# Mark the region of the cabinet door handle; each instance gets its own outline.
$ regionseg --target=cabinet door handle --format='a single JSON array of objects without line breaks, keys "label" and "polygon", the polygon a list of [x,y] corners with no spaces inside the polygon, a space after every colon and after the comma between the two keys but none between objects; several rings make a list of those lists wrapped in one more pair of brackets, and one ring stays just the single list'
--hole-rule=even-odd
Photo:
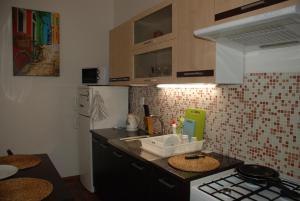
[{"label": "cabinet door handle", "polygon": [[144,167],[139,165],[133,162],[132,164],[131,162],[131,166],[140,171],[142,171],[146,168]]},{"label": "cabinet door handle", "polygon": [[108,148],[107,147],[105,144],[101,143],[98,144],[104,149]]},{"label": "cabinet door handle", "polygon": [[79,106],[83,108],[85,106],[83,104],[79,104],[81,105]]},{"label": "cabinet door handle", "polygon": [[152,40],[148,40],[150,41],[147,41],[143,43],[144,45],[152,43]]},{"label": "cabinet door handle", "polygon": [[175,187],[175,185],[169,183],[162,178],[161,178],[157,180],[159,181],[159,183],[163,184],[165,186],[170,189],[174,189]]},{"label": "cabinet door handle", "polygon": [[118,158],[122,158],[123,156],[123,155],[114,151],[113,150],[113,155],[117,157]]},{"label": "cabinet door handle", "polygon": [[255,2],[241,7],[241,11],[242,10],[250,9],[251,8],[265,3],[265,0],[260,0],[262,1]]},{"label": "cabinet door handle", "polygon": [[108,148],[107,147],[107,145],[106,145],[99,140],[97,139],[92,139],[93,143],[96,143],[94,144],[98,145],[104,149]]}]

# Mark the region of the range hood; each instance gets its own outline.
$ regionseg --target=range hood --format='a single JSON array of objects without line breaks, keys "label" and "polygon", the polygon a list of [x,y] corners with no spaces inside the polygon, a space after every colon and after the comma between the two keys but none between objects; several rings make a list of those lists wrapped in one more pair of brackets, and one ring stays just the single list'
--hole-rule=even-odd
[{"label": "range hood", "polygon": [[224,23],[194,31],[194,35],[197,37],[210,40],[236,48],[246,52],[262,49],[269,48],[283,47],[287,46],[300,44],[300,3],[295,5],[278,10],[245,18]]}]

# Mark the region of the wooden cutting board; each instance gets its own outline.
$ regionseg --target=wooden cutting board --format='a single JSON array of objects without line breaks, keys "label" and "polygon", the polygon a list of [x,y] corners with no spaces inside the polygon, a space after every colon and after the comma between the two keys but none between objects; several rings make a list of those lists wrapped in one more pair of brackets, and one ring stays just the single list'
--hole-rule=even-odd
[{"label": "wooden cutting board", "polygon": [[183,171],[194,172],[203,172],[210,171],[216,169],[220,166],[220,162],[217,160],[211,157],[207,156],[200,157],[195,159],[187,159],[187,156],[190,156],[190,154],[181,154],[183,155],[179,155],[171,157],[168,160],[169,165],[175,168]]}]

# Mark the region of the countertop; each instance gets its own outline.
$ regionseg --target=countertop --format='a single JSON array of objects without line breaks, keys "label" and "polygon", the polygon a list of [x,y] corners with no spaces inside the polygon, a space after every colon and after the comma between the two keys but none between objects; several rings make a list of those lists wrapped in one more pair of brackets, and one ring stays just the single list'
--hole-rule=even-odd
[{"label": "countertop", "polygon": [[52,163],[50,159],[47,154],[39,154],[41,155],[36,155],[41,158],[41,162],[38,166],[22,170],[19,170],[18,173],[11,177],[12,178],[28,177],[35,178],[45,179],[53,184],[53,191],[48,197],[43,200],[46,201],[70,201],[74,199],[68,191],[62,179]]},{"label": "countertop", "polygon": [[203,177],[216,173],[230,169],[243,164],[243,161],[238,160],[215,153],[206,154],[213,157],[217,159],[221,163],[220,167],[215,170],[207,172],[199,173],[191,172],[187,172],[176,169],[168,165],[168,158],[163,158],[159,156],[150,153],[141,149],[141,142],[138,140],[128,141],[124,141],[120,140],[120,138],[136,136],[142,135],[146,135],[146,133],[140,130],[136,132],[128,132],[124,129],[101,129],[97,130],[90,130],[94,135],[107,141],[109,144],[133,157],[148,163],[158,168],[167,172],[167,173],[172,175],[183,181],[191,181]]}]

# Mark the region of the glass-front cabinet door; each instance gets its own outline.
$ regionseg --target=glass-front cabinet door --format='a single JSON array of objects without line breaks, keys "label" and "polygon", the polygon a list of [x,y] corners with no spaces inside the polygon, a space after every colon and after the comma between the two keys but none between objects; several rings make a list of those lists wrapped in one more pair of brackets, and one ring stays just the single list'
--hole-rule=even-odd
[{"label": "glass-front cabinet door", "polygon": [[134,18],[133,22],[134,42],[134,49],[142,48],[146,45],[151,45],[158,42],[165,41],[174,37],[174,8],[175,6],[172,0],[168,1],[164,1],[155,7],[150,9],[146,11]]},{"label": "glass-front cabinet door", "polygon": [[173,41],[169,41],[164,43],[143,49],[140,49],[134,52],[133,56],[134,70],[134,79],[144,82],[154,82],[161,78],[168,79],[172,77],[173,69],[174,57],[173,59],[174,52],[174,48]]}]

